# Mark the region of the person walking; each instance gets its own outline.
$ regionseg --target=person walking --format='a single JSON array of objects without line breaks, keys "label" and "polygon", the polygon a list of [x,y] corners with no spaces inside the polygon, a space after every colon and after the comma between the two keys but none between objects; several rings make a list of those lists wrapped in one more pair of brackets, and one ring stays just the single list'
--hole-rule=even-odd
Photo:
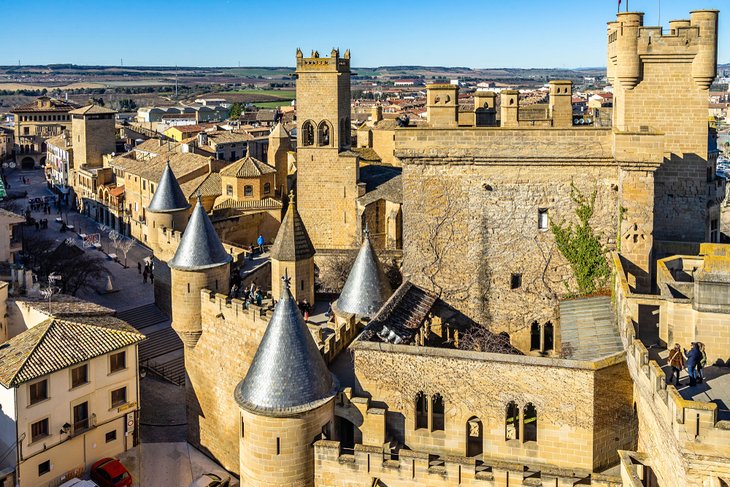
[{"label": "person walking", "polygon": [[149,274],[150,282],[152,284],[154,284],[154,274],[151,270]]},{"label": "person walking", "polygon": [[302,302],[301,306],[303,314],[304,320],[308,322],[309,316],[309,314],[311,310],[311,306],[308,302],[306,298],[302,300]]},{"label": "person walking", "polygon": [[692,342],[691,348],[689,352],[685,352],[687,360],[686,364],[690,382],[689,384],[691,388],[697,384],[697,380],[696,369],[701,359],[702,355],[697,342]]},{"label": "person walking", "polygon": [[262,235],[259,235],[257,239],[257,244],[259,249],[259,253],[263,253],[264,251],[264,243],[265,243],[264,239]]},{"label": "person walking", "polygon": [[262,306],[263,299],[263,295],[261,289],[259,288],[257,288],[255,295],[255,301],[257,306]]},{"label": "person walking", "polygon": [[142,267],[141,262],[138,261],[137,266],[138,270],[138,274],[142,275]]},{"label": "person walking", "polygon": [[[675,343],[674,348],[670,351],[668,361],[671,367],[671,374],[666,383],[671,384],[673,379],[675,379],[675,385],[681,385],[680,380],[680,372],[684,367],[685,362],[683,354],[679,343]],[[676,373],[676,379],[674,378]]]},{"label": "person walking", "polygon": [[143,284],[146,284],[147,282],[148,275],[148,271],[146,267],[142,275],[143,277]]},{"label": "person walking", "polygon": [[697,383],[702,383],[704,380],[704,375],[703,370],[706,365],[707,361],[707,355],[705,349],[705,344],[701,342],[698,342],[698,346],[701,356],[696,368]]}]

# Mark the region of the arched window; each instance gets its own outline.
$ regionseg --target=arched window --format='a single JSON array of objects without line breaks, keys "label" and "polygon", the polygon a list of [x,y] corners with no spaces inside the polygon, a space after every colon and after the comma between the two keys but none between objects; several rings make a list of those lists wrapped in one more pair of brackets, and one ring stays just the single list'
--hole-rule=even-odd
[{"label": "arched window", "polygon": [[552,322],[547,322],[544,326],[543,332],[544,336],[544,344],[543,351],[549,351],[554,349],[554,328]]},{"label": "arched window", "polygon": [[302,126],[302,146],[310,146],[314,144],[314,125],[311,121],[306,121]]},{"label": "arched window", "polygon": [[329,124],[325,121],[321,121],[319,125],[318,130],[318,146],[326,146],[330,145],[330,134],[331,132]]},{"label": "arched window", "polygon": [[253,196],[253,186],[249,185],[245,185],[244,188],[244,195],[245,197],[249,197]]},{"label": "arched window", "polygon": [[265,182],[263,188],[263,193],[265,194],[269,194],[271,190],[271,185],[269,182]]},{"label": "arched window", "polygon": [[530,334],[530,350],[540,350],[541,346],[541,339],[540,335],[541,333],[540,326],[537,321],[533,321],[531,325]]},{"label": "arched window", "polygon": [[423,392],[419,392],[416,396],[416,429],[428,428],[428,399]]},{"label": "arched window", "polygon": [[523,430],[524,428],[523,440],[524,442],[533,441],[537,441],[537,416],[536,409],[532,403],[528,403],[524,408],[523,419]]},{"label": "arched window", "polygon": [[444,431],[444,402],[443,397],[439,394],[435,394],[432,398],[431,402],[433,407],[431,408],[432,414],[432,422],[431,431]]},{"label": "arched window", "polygon": [[519,408],[515,402],[511,402],[507,404],[506,413],[506,420],[505,439],[510,440],[519,439]]},{"label": "arched window", "polygon": [[483,428],[482,423],[478,417],[471,417],[466,424],[466,457],[472,457],[481,455],[483,451]]}]

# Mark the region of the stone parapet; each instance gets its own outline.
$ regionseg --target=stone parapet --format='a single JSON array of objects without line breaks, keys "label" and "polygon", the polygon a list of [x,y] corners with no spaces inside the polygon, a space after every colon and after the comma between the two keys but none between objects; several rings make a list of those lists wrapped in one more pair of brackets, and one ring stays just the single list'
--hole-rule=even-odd
[{"label": "stone parapet", "polygon": [[[578,469],[557,469],[549,465],[533,464],[528,465],[486,458],[482,461],[474,457],[454,456],[438,456],[419,451],[402,450],[397,454],[385,453],[381,447],[356,444],[354,449],[344,454],[339,441],[321,440],[314,444],[315,454],[315,486],[330,487],[359,486],[370,487],[374,477],[389,485],[406,486],[448,486],[452,485],[494,487],[507,485],[528,486],[557,485],[561,487],[573,485],[580,480],[591,479],[592,472]],[[622,484],[618,476],[598,475],[596,481],[589,484],[605,487],[617,487]]]},{"label": "stone parapet", "polygon": [[610,129],[596,128],[541,128],[537,127],[513,128],[491,127],[427,128],[412,128],[396,129],[395,154],[405,164],[427,164],[450,165],[456,164],[523,165],[565,165],[578,163],[582,165],[608,165],[615,166],[612,150],[612,134]]},{"label": "stone parapet", "polygon": [[656,300],[658,296],[631,294],[619,255],[613,252],[613,261],[616,269],[615,290],[615,300],[618,314],[624,318],[619,320],[619,331],[626,350],[627,364],[637,390],[651,398],[652,410],[656,420],[665,423],[685,457],[704,455],[726,459],[730,457],[730,422],[717,420],[717,404],[709,402],[701,402],[684,399],[674,386],[667,383],[665,373],[657,362],[649,359],[649,352],[642,342],[637,338],[634,326],[634,314],[629,303],[634,300],[639,301]]}]

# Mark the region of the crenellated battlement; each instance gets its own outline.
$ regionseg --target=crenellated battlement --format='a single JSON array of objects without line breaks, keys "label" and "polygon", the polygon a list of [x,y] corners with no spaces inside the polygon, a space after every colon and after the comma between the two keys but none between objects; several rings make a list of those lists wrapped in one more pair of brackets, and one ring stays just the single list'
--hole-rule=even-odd
[{"label": "crenellated battlement", "polygon": [[296,66],[297,72],[302,71],[318,71],[329,72],[333,71],[342,72],[350,72],[350,54],[349,49],[345,51],[344,56],[340,57],[339,49],[333,48],[329,57],[320,57],[319,51],[312,50],[310,57],[304,57],[301,49],[297,49],[296,54]]},{"label": "crenellated battlement", "polygon": [[690,12],[690,20],[675,20],[670,22],[669,31],[665,33],[661,26],[643,26],[644,13],[638,12],[625,12],[617,14],[617,20],[608,23],[608,78],[614,84],[617,79],[625,89],[633,89],[642,79],[642,63],[692,63],[692,76],[699,88],[708,89],[716,73],[717,51],[717,32],[718,10],[698,10]]}]

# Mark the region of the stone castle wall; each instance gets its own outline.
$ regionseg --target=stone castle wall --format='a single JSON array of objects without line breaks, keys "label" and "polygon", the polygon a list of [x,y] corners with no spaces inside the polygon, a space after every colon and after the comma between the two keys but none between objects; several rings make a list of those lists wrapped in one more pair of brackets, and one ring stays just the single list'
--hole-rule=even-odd
[{"label": "stone castle wall", "polygon": [[[529,327],[532,321],[557,323],[557,299],[576,290],[572,270],[557,249],[551,230],[538,228],[538,211],[547,210],[549,220],[576,222],[575,203],[571,198],[571,181],[585,197],[597,192],[592,226],[607,248],[615,246],[618,218],[618,170],[614,162],[606,159],[610,151],[609,132],[601,130],[508,130],[479,128],[456,130],[398,130],[396,139],[404,165],[403,211],[404,275],[420,285],[441,293],[446,301],[479,322],[488,323],[497,331],[508,331],[515,346],[529,350]],[[521,274],[522,285],[516,289],[511,288],[512,274]]]},{"label": "stone castle wall", "polygon": [[[356,394],[371,396],[371,403],[383,404],[388,408],[385,436],[394,438],[412,450],[447,456],[466,454],[467,420],[477,417],[483,424],[483,448],[485,460],[548,464],[556,468],[593,470],[618,461],[616,450],[629,448],[634,444],[635,434],[616,435],[623,426],[611,425],[614,421],[630,422],[632,386],[621,354],[595,362],[585,362],[496,354],[468,352],[355,342],[352,346],[357,384]],[[536,407],[537,414],[537,441],[506,439],[506,407],[512,400],[522,409],[529,403]],[[438,393],[445,399],[444,431],[432,431],[428,428],[417,429],[415,420],[416,396],[420,391],[430,397]],[[595,397],[594,392],[613,391],[610,396]]]},{"label": "stone castle wall", "polygon": [[187,375],[187,397],[188,441],[214,458],[226,469],[235,473],[239,472],[239,451],[240,409],[233,396],[235,388],[246,374],[271,316],[253,304],[246,310],[237,298],[228,303],[225,296],[205,290],[198,294],[202,302],[201,310],[203,331],[195,347],[185,349],[185,363]]}]

